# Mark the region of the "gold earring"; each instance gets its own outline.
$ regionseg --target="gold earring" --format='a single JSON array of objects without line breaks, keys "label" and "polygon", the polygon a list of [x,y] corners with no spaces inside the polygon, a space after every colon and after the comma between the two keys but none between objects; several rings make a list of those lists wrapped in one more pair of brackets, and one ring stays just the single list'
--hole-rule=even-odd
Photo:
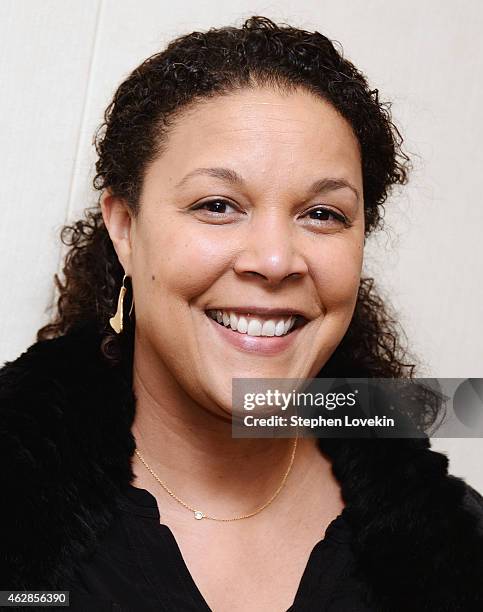
[{"label": "gold earring", "polygon": [[[123,327],[123,305],[125,294],[127,290],[125,283],[127,276],[125,273],[123,279],[118,298],[117,310],[114,316],[110,318],[109,322],[113,330],[118,334],[122,333]],[[134,299],[133,299],[130,307],[129,316],[131,316],[134,304]]]}]

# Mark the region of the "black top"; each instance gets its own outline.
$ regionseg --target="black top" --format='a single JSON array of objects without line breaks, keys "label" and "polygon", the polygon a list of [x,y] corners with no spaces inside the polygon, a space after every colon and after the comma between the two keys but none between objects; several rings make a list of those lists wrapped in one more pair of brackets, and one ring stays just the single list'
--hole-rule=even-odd
[{"label": "black top", "polygon": [[[123,493],[120,510],[93,557],[86,562],[76,580],[70,587],[70,610],[96,612],[106,611],[139,612],[161,611],[172,612],[209,612],[210,609],[194,581],[185,563],[175,537],[168,526],[160,523],[160,516],[156,500],[147,490],[129,486]],[[354,563],[350,548],[351,533],[343,512],[327,528],[324,539],[315,545],[310,555],[293,603],[289,612],[311,612],[323,610],[333,612],[365,612],[370,610],[362,604],[362,590],[353,576]]]}]

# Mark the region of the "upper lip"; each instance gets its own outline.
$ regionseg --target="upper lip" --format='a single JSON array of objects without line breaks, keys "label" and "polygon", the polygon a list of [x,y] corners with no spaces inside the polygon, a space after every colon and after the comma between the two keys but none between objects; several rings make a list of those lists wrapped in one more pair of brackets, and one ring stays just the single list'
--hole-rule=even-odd
[{"label": "upper lip", "polygon": [[219,310],[243,314],[250,314],[266,316],[272,316],[297,315],[309,320],[310,318],[308,315],[303,313],[300,309],[287,307],[278,308],[249,305],[243,306],[220,306],[207,308],[207,310]]}]

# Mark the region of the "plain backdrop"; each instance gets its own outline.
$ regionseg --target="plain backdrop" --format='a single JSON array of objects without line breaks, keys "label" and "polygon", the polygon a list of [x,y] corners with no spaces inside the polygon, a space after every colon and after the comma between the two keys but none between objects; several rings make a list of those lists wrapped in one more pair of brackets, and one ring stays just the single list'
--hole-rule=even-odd
[{"label": "plain backdrop", "polygon": [[[318,0],[265,2],[224,0],[177,2],[151,0],[2,0],[0,7],[0,177],[0,279],[0,364],[15,357],[34,341],[37,329],[48,321],[47,307],[54,297],[53,274],[60,269],[63,253],[58,233],[62,225],[81,216],[83,209],[98,199],[91,186],[94,169],[93,134],[117,85],[146,57],[162,49],[172,37],[198,29],[241,24],[245,18],[257,14],[310,30],[316,29],[342,45],[345,54],[367,75],[372,86],[378,88],[382,99],[392,100],[392,111],[414,165],[410,184],[392,197],[386,206],[386,228],[368,242],[365,259],[366,272],[376,278],[390,303],[396,308],[412,349],[422,361],[421,376],[456,378],[483,377],[482,353],[483,255],[482,153],[483,63],[483,4],[479,1],[403,0]],[[483,474],[479,471],[483,449],[483,439],[435,439],[434,447],[450,454],[450,470],[483,492]]]}]

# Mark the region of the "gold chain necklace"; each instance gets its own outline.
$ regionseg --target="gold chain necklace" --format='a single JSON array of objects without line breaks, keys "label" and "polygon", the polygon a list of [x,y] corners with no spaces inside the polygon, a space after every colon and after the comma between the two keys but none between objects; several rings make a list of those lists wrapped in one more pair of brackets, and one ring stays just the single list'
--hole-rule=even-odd
[{"label": "gold chain necklace", "polygon": [[136,454],[148,470],[167,493],[183,506],[192,512],[195,519],[200,520],[204,518],[216,521],[228,522],[248,518],[257,514],[271,504],[278,495],[283,487],[292,468],[298,441],[298,437],[295,438],[289,465],[278,488],[268,501],[264,503],[261,507],[251,513],[238,516],[231,518],[222,518],[209,515],[192,507],[183,501],[173,493],[151,468],[146,462],[136,447],[135,451]]}]

